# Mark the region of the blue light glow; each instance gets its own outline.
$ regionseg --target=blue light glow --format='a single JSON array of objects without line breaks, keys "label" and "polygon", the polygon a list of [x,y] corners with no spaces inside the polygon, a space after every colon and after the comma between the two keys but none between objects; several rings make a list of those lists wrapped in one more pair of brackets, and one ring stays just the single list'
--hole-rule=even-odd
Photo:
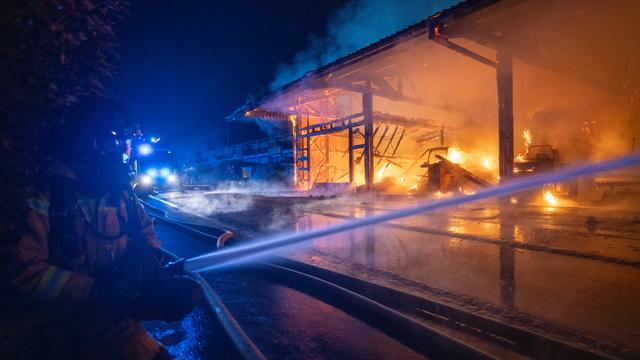
[{"label": "blue light glow", "polygon": [[153,178],[147,175],[142,175],[140,178],[140,183],[143,185],[149,185],[153,184]]},{"label": "blue light glow", "polygon": [[151,168],[146,171],[147,175],[151,176],[152,177],[157,177],[158,175],[158,170],[154,168]]},{"label": "blue light glow", "polygon": [[138,147],[138,151],[140,155],[148,155],[152,153],[153,151],[152,147],[148,144],[142,144]]}]

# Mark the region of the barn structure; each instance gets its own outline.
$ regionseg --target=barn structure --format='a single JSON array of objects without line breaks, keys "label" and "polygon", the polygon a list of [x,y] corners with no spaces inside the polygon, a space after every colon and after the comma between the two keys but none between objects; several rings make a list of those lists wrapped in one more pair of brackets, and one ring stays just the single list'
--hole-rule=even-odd
[{"label": "barn structure", "polygon": [[401,31],[315,70],[262,98],[242,107],[229,118],[258,119],[291,123],[294,147],[295,168],[294,182],[298,188],[307,190],[326,184],[342,184],[373,188],[378,184],[401,191],[425,187],[431,164],[445,161],[449,169],[464,180],[452,182],[458,190],[495,183],[518,174],[518,166],[532,149],[541,150],[547,145],[563,164],[600,159],[636,151],[639,133],[640,47],[635,26],[640,20],[640,1],[617,0],[615,7],[598,0],[469,0],[431,16]]}]

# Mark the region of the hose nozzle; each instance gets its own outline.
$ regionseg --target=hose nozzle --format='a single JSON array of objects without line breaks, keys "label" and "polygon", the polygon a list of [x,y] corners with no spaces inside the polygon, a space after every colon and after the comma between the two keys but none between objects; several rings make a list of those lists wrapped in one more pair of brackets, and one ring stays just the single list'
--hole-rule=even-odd
[{"label": "hose nozzle", "polygon": [[183,275],[185,274],[185,270],[184,263],[185,265],[185,260],[186,259],[182,258],[175,261],[171,262],[170,262],[163,266],[163,270],[164,274],[170,277],[175,276]]}]

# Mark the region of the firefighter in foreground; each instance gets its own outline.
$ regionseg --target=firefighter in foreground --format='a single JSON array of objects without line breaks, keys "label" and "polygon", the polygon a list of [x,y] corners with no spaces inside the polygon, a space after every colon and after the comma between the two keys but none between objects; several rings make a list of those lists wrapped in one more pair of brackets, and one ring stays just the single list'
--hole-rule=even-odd
[{"label": "firefighter in foreground", "polygon": [[[13,239],[3,255],[2,279],[8,303],[2,311],[13,314],[16,329],[35,356],[49,358],[162,359],[170,357],[165,348],[146,333],[139,323],[143,320],[179,321],[200,302],[201,286],[182,273],[179,265],[163,266],[165,259],[151,221],[137,200],[131,188],[128,168],[123,162],[123,117],[105,100],[79,106],[68,126],[69,137],[64,140],[55,159],[48,161],[43,170],[41,189],[30,197],[23,229],[18,239]],[[12,327],[4,324],[5,331]]]}]

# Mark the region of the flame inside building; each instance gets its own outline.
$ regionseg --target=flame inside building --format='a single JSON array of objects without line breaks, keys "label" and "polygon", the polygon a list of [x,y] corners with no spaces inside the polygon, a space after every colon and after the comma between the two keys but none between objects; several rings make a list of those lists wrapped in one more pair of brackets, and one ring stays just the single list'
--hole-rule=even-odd
[{"label": "flame inside building", "polygon": [[621,0],[614,3],[588,0],[504,0],[500,1],[467,1],[310,73],[255,103],[242,108],[243,117],[290,122],[293,131],[295,158],[294,183],[297,188],[305,190],[326,186],[344,185],[383,189],[392,192],[426,190],[436,193],[473,191],[474,187],[490,185],[507,178],[539,170],[539,159],[551,159],[555,166],[616,156],[636,151],[640,116],[640,44],[635,27],[640,19],[640,2]]}]

